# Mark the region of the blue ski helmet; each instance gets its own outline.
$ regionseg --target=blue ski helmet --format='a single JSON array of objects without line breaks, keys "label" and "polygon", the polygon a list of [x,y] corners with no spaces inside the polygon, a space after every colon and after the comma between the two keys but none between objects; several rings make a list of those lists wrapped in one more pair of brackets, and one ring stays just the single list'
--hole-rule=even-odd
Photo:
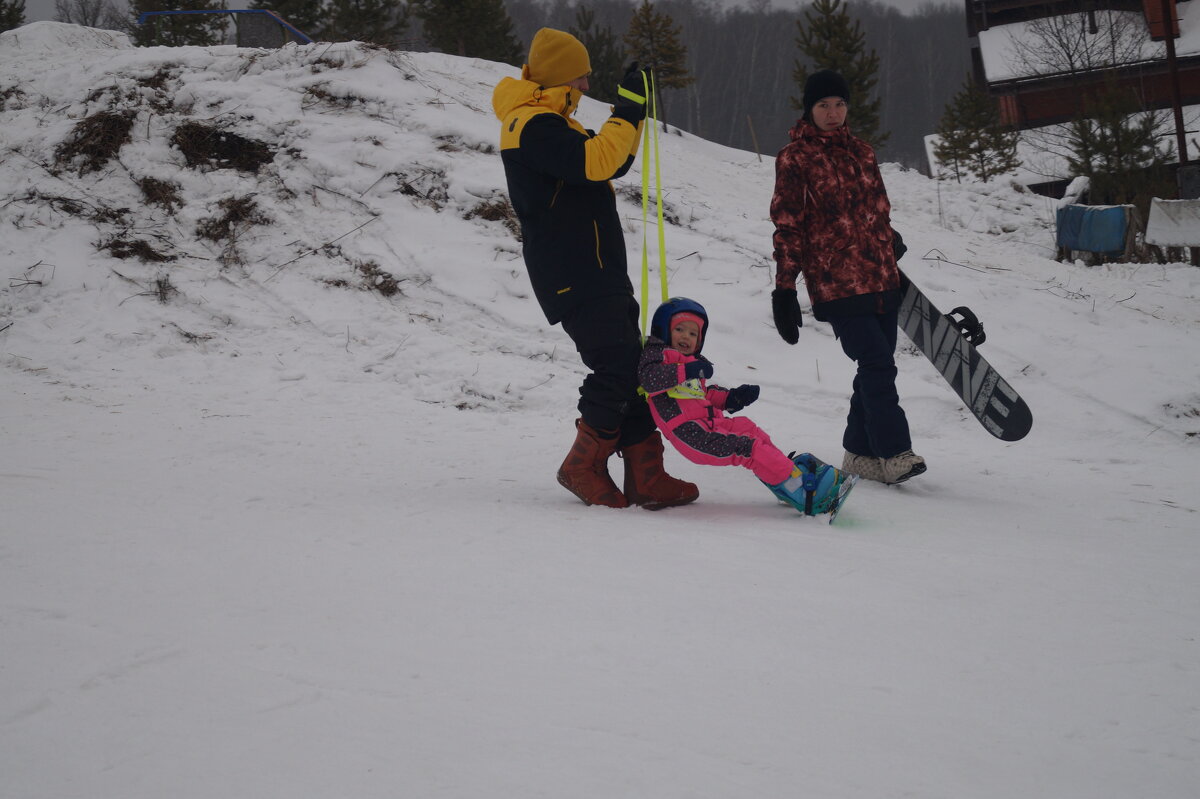
[{"label": "blue ski helmet", "polygon": [[707,330],[709,321],[707,313],[703,306],[697,302],[685,297],[673,297],[660,305],[653,314],[650,327],[650,335],[668,343],[670,342],[670,327],[672,318],[678,313],[688,313],[697,315],[702,321],[698,346],[695,354],[699,354],[706,339]]}]

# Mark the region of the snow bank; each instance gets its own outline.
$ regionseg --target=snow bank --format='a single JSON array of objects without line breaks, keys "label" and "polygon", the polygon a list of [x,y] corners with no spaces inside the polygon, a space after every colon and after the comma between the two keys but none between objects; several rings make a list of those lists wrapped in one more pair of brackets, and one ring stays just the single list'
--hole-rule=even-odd
[{"label": "snow bank", "polygon": [[26,56],[48,52],[67,52],[85,50],[121,50],[134,48],[129,36],[120,32],[90,28],[52,21],[39,21],[0,33],[0,54],[13,53],[22,53]]}]

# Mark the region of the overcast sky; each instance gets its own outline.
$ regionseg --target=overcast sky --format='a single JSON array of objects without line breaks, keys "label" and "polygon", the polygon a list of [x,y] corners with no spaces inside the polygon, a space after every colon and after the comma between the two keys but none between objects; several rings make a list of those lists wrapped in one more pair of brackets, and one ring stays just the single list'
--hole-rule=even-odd
[{"label": "overcast sky", "polygon": [[[53,19],[55,14],[55,0],[26,0],[25,18],[27,22]],[[931,0],[879,0],[885,5],[893,6],[905,13],[911,13],[921,6],[930,3]],[[774,5],[783,8],[798,6],[802,4],[796,0],[774,0]],[[714,0],[720,5],[746,5],[740,0]],[[932,0],[940,4],[949,4],[958,5],[962,2],[955,3],[951,0]],[[238,5],[237,0],[231,0],[230,7],[247,7],[248,3]]]},{"label": "overcast sky", "polygon": [[29,22],[54,19],[54,4],[53,0],[26,0],[25,9],[25,21]]}]

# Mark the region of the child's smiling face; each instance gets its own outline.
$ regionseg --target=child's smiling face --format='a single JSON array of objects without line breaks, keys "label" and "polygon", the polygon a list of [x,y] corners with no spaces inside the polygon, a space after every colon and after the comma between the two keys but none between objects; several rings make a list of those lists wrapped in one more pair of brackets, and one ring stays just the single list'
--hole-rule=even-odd
[{"label": "child's smiling face", "polygon": [[690,320],[679,320],[672,325],[671,332],[671,347],[684,355],[691,355],[695,353],[700,335],[700,328],[696,323]]}]

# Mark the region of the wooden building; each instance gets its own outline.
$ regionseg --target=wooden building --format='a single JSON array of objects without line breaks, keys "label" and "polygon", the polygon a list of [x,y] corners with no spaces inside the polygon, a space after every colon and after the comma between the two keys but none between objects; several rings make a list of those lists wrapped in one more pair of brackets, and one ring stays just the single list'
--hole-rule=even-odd
[{"label": "wooden building", "polygon": [[[1163,42],[1169,34],[1175,46],[1175,68],[1182,106],[1200,106],[1200,0],[1167,0],[1170,20],[1164,15],[1163,0],[965,0],[975,79],[999,100],[1003,120],[1021,130],[1069,121],[1082,111],[1085,96],[1109,79],[1133,89],[1144,110],[1173,108],[1172,76]],[[1127,51],[1103,66],[1070,63],[1047,63],[1034,70],[1014,56],[1014,43],[1033,37],[1040,21],[1054,18],[1066,23],[1073,36],[1105,36],[1110,25],[1145,26],[1141,32],[1144,46]]]}]

